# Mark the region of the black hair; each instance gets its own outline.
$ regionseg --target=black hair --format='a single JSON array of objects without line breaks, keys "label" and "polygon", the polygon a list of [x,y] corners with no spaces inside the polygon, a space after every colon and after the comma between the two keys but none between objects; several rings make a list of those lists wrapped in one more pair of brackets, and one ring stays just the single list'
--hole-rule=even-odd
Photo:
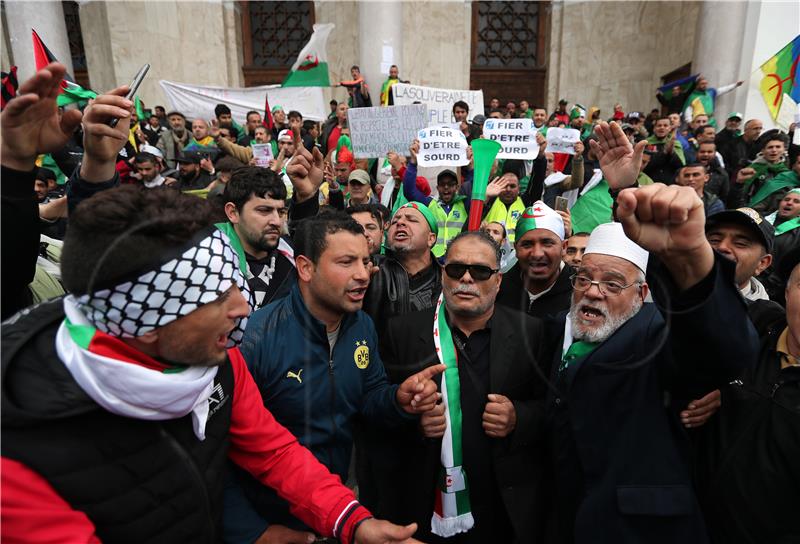
[{"label": "black hair", "polygon": [[65,237],[61,261],[62,282],[69,292],[80,295],[111,287],[134,278],[161,265],[173,254],[214,224],[214,207],[206,200],[165,187],[144,190],[134,185],[125,185],[112,189],[102,191],[81,202],[70,215],[70,225]]},{"label": "black hair", "polygon": [[303,117],[302,115],[299,111],[295,110],[290,110],[287,116],[288,119],[297,118],[299,118],[302,122]]},{"label": "black hair", "polygon": [[451,249],[458,241],[469,238],[474,238],[488,245],[493,251],[495,258],[497,268],[499,268],[501,264],[502,254],[501,248],[497,242],[484,230],[478,230],[474,231],[462,231],[449,241],[444,256],[444,262],[446,263]]},{"label": "black hair", "polygon": [[234,170],[230,181],[226,184],[223,196],[225,202],[232,202],[240,212],[243,207],[253,196],[261,198],[271,198],[277,200],[286,200],[287,196],[286,186],[276,173],[270,169],[251,166],[246,166]]},{"label": "black hair", "polygon": [[216,161],[214,165],[217,172],[232,172],[238,168],[244,167],[245,164],[231,156],[223,156]]},{"label": "black hair", "polygon": [[36,175],[36,179],[46,182],[50,179],[56,179],[56,175],[54,171],[48,168],[38,167]]},{"label": "black hair", "polygon": [[338,102],[334,99],[332,99],[329,103],[329,105],[337,105],[338,107]]},{"label": "black hair", "polygon": [[246,120],[249,119],[250,115],[255,114],[260,116],[261,115],[260,112],[253,110],[251,110],[246,113],[246,117],[245,118]]},{"label": "black hair", "polygon": [[178,111],[172,111],[166,114],[167,118],[171,117],[171,116],[175,115],[179,116],[185,120],[186,120],[186,116],[182,113]]},{"label": "black hair", "polygon": [[458,108],[464,109],[468,114],[469,110],[469,106],[465,101],[461,100],[460,100],[456,102],[455,102],[452,109],[453,113],[455,113],[455,109]]},{"label": "black hair", "polygon": [[378,224],[379,228],[383,229],[384,220],[382,212],[376,204],[358,204],[349,206],[344,211],[350,216],[357,213],[369,213],[375,219]]},{"label": "black hair", "polygon": [[705,171],[705,167],[702,163],[695,161],[694,162],[690,162],[682,166],[678,171],[679,172],[687,168],[703,168],[704,172]]},{"label": "black hair", "polygon": [[302,125],[303,129],[307,132],[311,130],[317,126],[317,122],[312,120],[305,120]]},{"label": "black hair", "polygon": [[711,125],[707,124],[696,128],[697,129],[694,129],[693,133],[695,137],[696,138],[702,134],[707,128],[715,128]]},{"label": "black hair", "polygon": [[159,164],[156,156],[150,153],[146,152],[139,152],[134,158],[134,164],[142,164],[146,162],[149,162],[155,165]]},{"label": "black hair", "polygon": [[236,127],[232,126],[228,127],[220,127],[220,130],[225,129],[229,130],[230,134],[234,139],[238,139],[239,135],[239,131]]},{"label": "black hair", "polygon": [[385,225],[390,222],[392,213],[390,209],[386,206],[382,204],[374,204],[381,214],[383,218],[383,224]]},{"label": "black hair", "polygon": [[360,224],[348,215],[338,210],[326,211],[315,216],[302,220],[298,224],[293,237],[293,243],[296,257],[302,255],[309,259],[312,263],[317,264],[321,255],[327,247],[327,236],[343,231],[363,236],[364,230]]},{"label": "black hair", "polygon": [[228,106],[224,104],[217,104],[215,107],[214,112],[215,110],[215,115],[217,118],[221,115],[226,114],[231,115],[232,112]]},{"label": "black hair", "polygon": [[161,109],[161,110],[165,110],[165,108],[164,107],[160,105],[156,105],[155,107],[154,105],[154,110]]},{"label": "black hair", "polygon": [[502,116],[505,112],[502,109],[498,108],[494,108],[490,110],[490,115],[493,113],[500,113]]},{"label": "black hair", "polygon": [[351,70],[353,70],[354,69],[359,71],[360,73],[360,67],[358,65],[355,65],[351,66]]},{"label": "black hair", "polygon": [[783,142],[784,146],[788,146],[789,141],[786,135],[777,130],[767,132],[766,135],[761,135],[762,143],[763,141],[761,148],[764,149],[769,142],[774,141],[778,141]]},{"label": "black hair", "polygon": [[514,159],[508,159],[504,162],[502,170],[502,174],[510,173],[517,176],[518,180],[522,180],[524,176],[524,163],[522,160]]}]

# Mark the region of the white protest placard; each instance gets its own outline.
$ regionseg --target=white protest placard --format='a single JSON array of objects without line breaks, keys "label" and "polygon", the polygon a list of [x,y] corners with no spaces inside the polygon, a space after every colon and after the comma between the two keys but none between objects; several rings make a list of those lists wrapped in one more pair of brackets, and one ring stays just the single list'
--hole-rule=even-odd
[{"label": "white protest placard", "polygon": [[533,160],[538,156],[539,148],[536,138],[536,130],[532,119],[498,119],[490,118],[485,121],[483,128],[484,138],[496,141],[501,144],[502,148],[496,158],[505,159]]},{"label": "white protest placard", "polygon": [[472,120],[475,115],[484,114],[483,90],[460,90],[437,88],[398,83],[392,87],[395,105],[406,105],[420,102],[428,107],[428,121],[425,126],[432,126],[456,122],[452,115],[452,109],[455,102],[460,101],[465,101],[469,105],[468,120]]},{"label": "white protest placard", "polygon": [[254,158],[257,166],[266,168],[270,166],[270,162],[273,158],[271,144],[252,144],[251,146]]},{"label": "white protest placard", "polygon": [[420,147],[417,157],[417,164],[422,167],[443,166],[463,166],[469,163],[467,156],[467,141],[462,132],[446,126],[424,128],[418,132]]},{"label": "white protest placard", "polygon": [[403,155],[415,138],[419,130],[427,126],[427,109],[425,105],[398,105],[386,107],[352,108],[348,109],[348,122],[353,150],[355,158],[373,158],[384,157],[390,151],[395,151]]},{"label": "white protest placard", "polygon": [[552,127],[548,129],[546,137],[547,145],[547,151],[554,153],[563,153],[573,155],[575,154],[574,146],[580,139],[580,133],[577,129]]}]

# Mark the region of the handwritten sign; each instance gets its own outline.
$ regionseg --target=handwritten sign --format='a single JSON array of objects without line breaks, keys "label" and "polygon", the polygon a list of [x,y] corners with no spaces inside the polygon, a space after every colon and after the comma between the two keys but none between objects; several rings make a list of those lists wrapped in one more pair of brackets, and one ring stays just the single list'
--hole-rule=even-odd
[{"label": "handwritten sign", "polygon": [[467,156],[467,141],[462,132],[446,126],[427,128],[419,131],[418,136],[420,147],[417,157],[418,165],[422,167],[445,166],[463,166],[469,163]]},{"label": "handwritten sign", "polygon": [[536,138],[536,130],[532,119],[498,119],[490,118],[485,121],[483,128],[484,137],[496,141],[503,147],[496,157],[503,159],[511,159],[532,160],[536,158],[539,152],[539,148]]},{"label": "handwritten sign", "polygon": [[546,138],[547,144],[547,151],[554,153],[562,153],[574,155],[575,151],[574,147],[576,143],[580,141],[580,133],[577,129],[552,127],[548,129]]},{"label": "handwritten sign", "polygon": [[392,88],[395,104],[403,105],[418,102],[427,106],[428,110],[428,121],[425,126],[433,126],[455,122],[451,112],[456,101],[464,101],[469,105],[468,120],[472,120],[475,115],[483,114],[484,110],[483,94],[482,90],[466,90],[448,89],[428,87],[397,83]]},{"label": "handwritten sign", "polygon": [[357,158],[372,158],[383,157],[390,151],[395,151],[403,154],[417,136],[418,131],[427,125],[427,109],[425,105],[402,105],[385,107],[353,108],[348,109],[348,120],[354,155]]}]

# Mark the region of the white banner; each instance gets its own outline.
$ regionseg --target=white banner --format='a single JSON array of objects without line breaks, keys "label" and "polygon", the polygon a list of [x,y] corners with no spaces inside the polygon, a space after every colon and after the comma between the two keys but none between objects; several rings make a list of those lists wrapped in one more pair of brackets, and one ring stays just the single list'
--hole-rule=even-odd
[{"label": "white banner", "polygon": [[426,126],[431,126],[454,123],[455,121],[452,115],[452,109],[455,102],[461,100],[467,103],[469,107],[468,120],[472,120],[475,115],[484,114],[483,90],[457,90],[427,87],[407,84],[397,83],[392,88],[395,105],[408,105],[418,102],[427,105],[429,120]]},{"label": "white banner", "polygon": [[420,130],[418,136],[420,147],[417,157],[418,165],[423,167],[438,166],[463,166],[469,163],[467,156],[467,141],[462,132],[446,126],[432,127]]},{"label": "white banner", "polygon": [[234,120],[241,125],[245,124],[247,111],[254,110],[264,115],[265,97],[268,93],[270,107],[281,106],[287,114],[291,110],[298,110],[303,116],[304,120],[324,121],[328,114],[323,97],[322,87],[293,87],[283,88],[278,85],[273,85],[243,88],[231,88],[208,86],[201,86],[160,80],[159,82],[171,105],[171,109],[182,112],[188,119],[201,118],[208,120],[214,118],[214,107],[221,102],[231,108]]},{"label": "white banner", "polygon": [[575,154],[574,146],[580,139],[580,130],[569,128],[560,128],[552,127],[548,129],[546,137],[547,145],[547,151],[553,153],[563,153],[573,155]]},{"label": "white banner", "polygon": [[425,105],[401,105],[383,107],[349,108],[348,113],[348,123],[355,158],[372,158],[383,157],[390,151],[394,151],[403,155],[417,136],[418,131],[426,126],[427,111]]},{"label": "white banner", "polygon": [[483,128],[484,138],[496,141],[503,147],[496,157],[502,159],[512,159],[533,160],[538,156],[539,148],[536,138],[536,130],[532,119],[498,119],[490,118],[485,121]]}]

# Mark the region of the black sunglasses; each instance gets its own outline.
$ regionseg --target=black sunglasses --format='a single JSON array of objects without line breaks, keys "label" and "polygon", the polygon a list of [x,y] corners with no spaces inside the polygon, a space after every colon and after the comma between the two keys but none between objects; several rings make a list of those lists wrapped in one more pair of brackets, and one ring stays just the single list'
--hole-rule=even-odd
[{"label": "black sunglasses", "polygon": [[478,264],[470,264],[452,263],[446,265],[444,269],[447,275],[452,279],[457,280],[463,277],[465,273],[469,270],[470,276],[477,281],[483,281],[488,280],[491,276],[499,271],[499,269],[493,269],[487,266]]}]

